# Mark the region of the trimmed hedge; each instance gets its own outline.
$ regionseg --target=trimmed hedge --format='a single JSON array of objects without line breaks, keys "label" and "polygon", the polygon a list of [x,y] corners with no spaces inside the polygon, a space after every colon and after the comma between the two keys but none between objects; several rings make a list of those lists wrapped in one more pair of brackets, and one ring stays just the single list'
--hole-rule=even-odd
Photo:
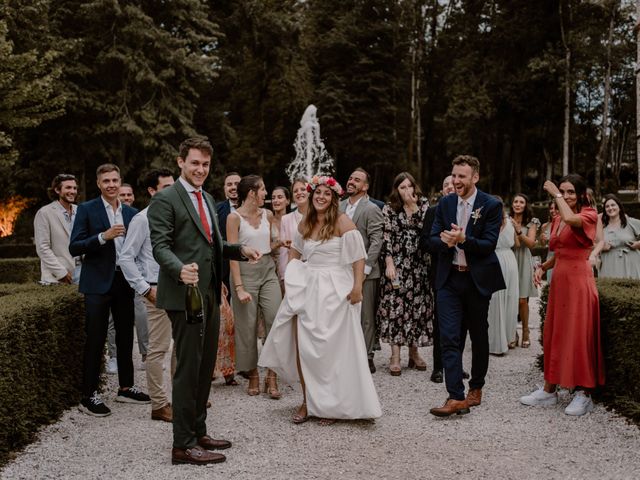
[{"label": "trimmed hedge", "polygon": [[31,244],[0,244],[0,258],[14,258],[33,257],[37,256],[36,248],[34,244],[30,243]]},{"label": "trimmed hedge", "polygon": [[19,284],[39,281],[41,276],[40,271],[40,261],[38,257],[32,258],[0,258],[0,283],[17,283]]},{"label": "trimmed hedge", "polygon": [[52,286],[4,284],[0,288],[0,466],[9,459],[10,452],[23,446],[31,441],[40,426],[55,421],[66,408],[78,403],[80,396],[82,357],[85,336],[84,331],[84,303],[75,286],[60,285]]},{"label": "trimmed hedge", "polygon": [[[600,306],[601,336],[606,374],[606,385],[595,394],[596,398],[640,426],[640,281],[623,279],[597,279],[596,283],[599,292]],[[542,343],[542,335],[548,297],[548,288],[546,285],[542,292],[540,302],[541,328],[540,342]],[[539,359],[539,367],[543,370],[543,355]]]}]

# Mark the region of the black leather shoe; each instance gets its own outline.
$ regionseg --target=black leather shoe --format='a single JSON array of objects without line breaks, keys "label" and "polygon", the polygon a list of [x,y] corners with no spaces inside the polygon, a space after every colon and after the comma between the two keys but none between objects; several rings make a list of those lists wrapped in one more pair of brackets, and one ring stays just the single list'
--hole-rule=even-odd
[{"label": "black leather shoe", "polygon": [[368,360],[368,364],[371,375],[372,374],[376,372],[376,368],[374,362],[372,358],[369,358]]},{"label": "black leather shoe", "polygon": [[434,383],[443,383],[443,374],[442,370],[434,370],[430,376],[430,380]]}]

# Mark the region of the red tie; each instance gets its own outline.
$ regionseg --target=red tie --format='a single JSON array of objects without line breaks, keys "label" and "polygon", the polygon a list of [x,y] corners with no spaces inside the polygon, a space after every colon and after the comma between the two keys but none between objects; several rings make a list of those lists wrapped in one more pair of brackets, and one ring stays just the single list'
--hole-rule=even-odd
[{"label": "red tie", "polygon": [[211,244],[212,241],[210,226],[208,222],[204,208],[202,196],[202,191],[194,191],[193,193],[196,195],[198,203],[198,210],[202,225],[206,233],[208,239]]}]

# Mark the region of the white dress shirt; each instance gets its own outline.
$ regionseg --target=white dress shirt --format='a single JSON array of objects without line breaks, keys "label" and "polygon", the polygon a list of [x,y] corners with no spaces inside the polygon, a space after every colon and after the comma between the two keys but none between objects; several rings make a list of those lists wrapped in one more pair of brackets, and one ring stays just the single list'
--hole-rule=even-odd
[{"label": "white dress shirt", "polygon": [[[117,199],[117,208],[115,212],[110,204],[101,196],[102,201],[105,207],[108,218],[109,219],[110,227],[112,227],[117,224],[125,225],[122,214],[122,206],[121,202]],[[124,236],[120,236],[113,239],[115,247],[116,255],[116,265],[119,266],[119,259],[121,250],[124,243]],[[105,244],[107,240],[105,240],[103,234],[99,234],[98,238],[101,245]]]},{"label": "white dress shirt", "polygon": [[347,198],[347,202],[345,210],[345,214],[352,220],[353,220],[353,216],[355,213],[357,207],[360,202],[366,196],[361,196],[356,202],[352,204],[349,198],[348,200]]},{"label": "white dress shirt", "polygon": [[[466,231],[466,227],[469,221],[472,209],[476,199],[478,191],[476,187],[473,194],[465,200],[458,196],[456,224],[461,227]],[[456,246],[456,253],[454,257],[453,265],[468,266],[463,251],[461,259],[460,256],[461,249]]]},{"label": "white dress shirt", "polygon": [[[186,190],[191,200],[194,207],[196,213],[199,218],[199,209],[197,197],[193,192],[200,192],[205,193],[201,188],[197,188],[192,185],[188,182],[180,175],[179,180]],[[210,213],[206,199],[204,193],[202,196],[204,209],[205,213],[209,226],[212,240],[216,240],[214,238],[212,221]]]},{"label": "white dress shirt", "polygon": [[139,295],[143,295],[148,292],[152,284],[157,284],[159,271],[160,267],[153,257],[148,220],[147,216],[148,206],[132,218],[129,225],[123,247],[120,256],[120,266],[124,276],[130,285]]}]

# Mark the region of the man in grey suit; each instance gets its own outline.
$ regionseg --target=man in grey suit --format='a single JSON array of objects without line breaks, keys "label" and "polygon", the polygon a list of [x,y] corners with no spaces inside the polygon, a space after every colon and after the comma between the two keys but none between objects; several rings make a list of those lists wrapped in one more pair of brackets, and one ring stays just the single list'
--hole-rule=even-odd
[{"label": "man in grey suit", "polygon": [[74,203],[77,196],[77,182],[75,176],[67,174],[59,174],[53,179],[51,188],[49,192],[53,201],[37,211],[34,221],[34,239],[36,250],[41,262],[41,278],[40,283],[47,285],[59,283],[79,283],[79,274],[80,258],[71,256],[69,252],[69,242],[77,207]]},{"label": "man in grey suit", "polygon": [[349,198],[341,201],[340,208],[355,224],[362,236],[367,253],[367,257],[365,265],[365,280],[363,286],[363,298],[361,312],[361,323],[367,350],[370,373],[375,373],[376,369],[373,361],[374,355],[374,347],[377,329],[376,324],[376,309],[380,276],[379,257],[382,245],[383,225],[383,216],[380,208],[370,201],[367,193],[370,183],[370,176],[363,168],[357,168],[349,177],[346,187]]}]

